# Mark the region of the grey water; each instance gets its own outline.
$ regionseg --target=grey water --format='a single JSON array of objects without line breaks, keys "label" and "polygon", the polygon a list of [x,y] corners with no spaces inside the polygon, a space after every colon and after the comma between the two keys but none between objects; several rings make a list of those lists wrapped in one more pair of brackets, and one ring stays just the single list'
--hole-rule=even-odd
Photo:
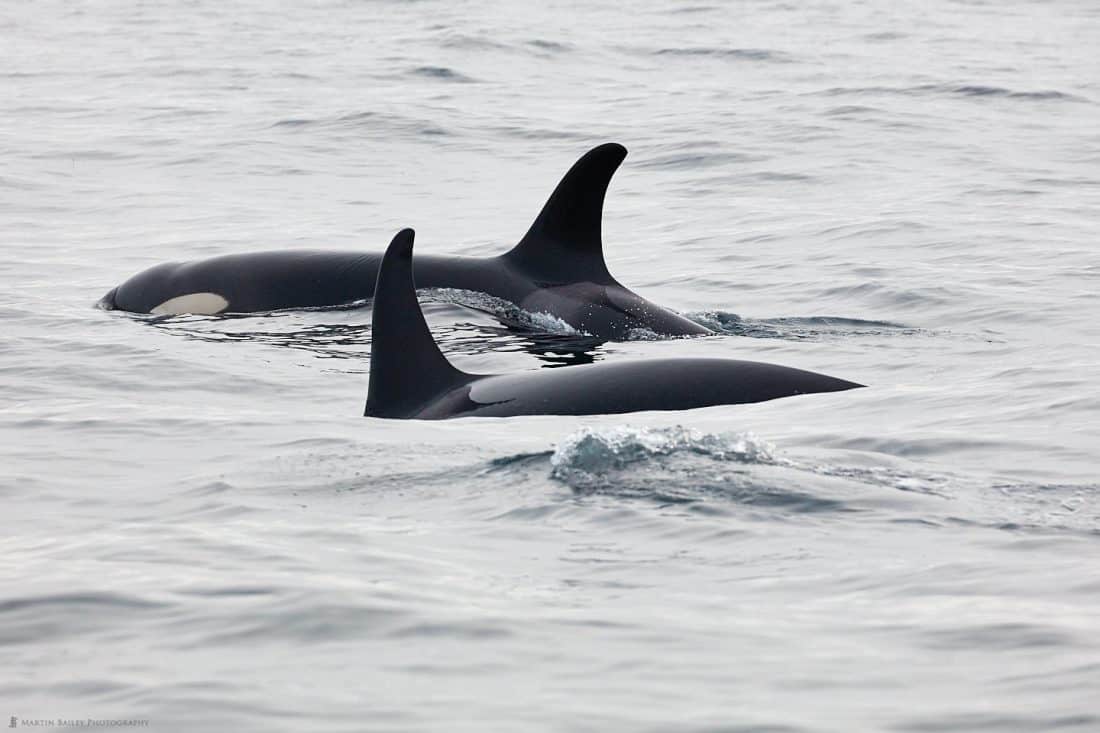
[{"label": "grey water", "polygon": [[[1100,18],[1096,2],[1076,2],[548,2],[53,2],[0,6],[0,501],[0,722],[54,729],[134,720],[151,730],[318,731],[1100,731]],[[446,354],[467,371],[510,372],[637,357],[718,356],[782,363],[869,384],[868,389],[677,413],[411,422],[363,419],[370,348],[370,306],[228,317],[150,317],[96,310],[95,300],[128,276],[156,263],[255,250],[310,247],[381,250],[400,227],[416,227],[418,252],[489,256],[520,238],[560,176],[589,147],[609,140],[631,150],[607,197],[604,237],[610,271],[640,294],[716,328],[716,337],[600,343],[448,293],[425,293],[425,312]]]}]

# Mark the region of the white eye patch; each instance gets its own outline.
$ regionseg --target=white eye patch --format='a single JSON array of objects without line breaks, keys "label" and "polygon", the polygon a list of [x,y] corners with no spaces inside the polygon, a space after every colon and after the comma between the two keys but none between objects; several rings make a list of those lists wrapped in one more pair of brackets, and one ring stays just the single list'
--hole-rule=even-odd
[{"label": "white eye patch", "polygon": [[200,292],[175,297],[151,309],[150,313],[160,315],[192,314],[199,315],[212,315],[222,312],[228,305],[228,300],[216,293]]}]

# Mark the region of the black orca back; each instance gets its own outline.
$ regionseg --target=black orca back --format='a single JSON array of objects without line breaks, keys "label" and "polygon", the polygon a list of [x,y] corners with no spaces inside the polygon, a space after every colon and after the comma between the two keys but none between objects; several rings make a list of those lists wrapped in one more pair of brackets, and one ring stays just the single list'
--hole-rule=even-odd
[{"label": "black orca back", "polygon": [[383,258],[377,280],[373,312],[370,380],[365,415],[373,417],[437,419],[464,416],[498,417],[539,414],[580,415],[656,410],[679,410],[716,405],[755,402],[793,395],[850,389],[861,385],[820,374],[769,364],[721,359],[661,359],[572,367],[568,369],[501,375],[473,375],[453,367],[436,345],[417,301],[412,267],[413,230],[404,229],[395,236]]}]

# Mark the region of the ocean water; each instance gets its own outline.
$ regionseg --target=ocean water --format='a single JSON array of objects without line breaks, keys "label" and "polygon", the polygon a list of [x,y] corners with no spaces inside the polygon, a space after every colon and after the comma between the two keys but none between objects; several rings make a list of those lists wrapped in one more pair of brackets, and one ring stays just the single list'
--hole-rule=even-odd
[{"label": "ocean water", "polygon": [[[6,3],[0,11],[0,373],[0,645],[0,714],[46,730],[132,720],[151,730],[316,731],[1100,731],[1100,10],[1095,2],[926,2],[545,3],[461,2],[151,3]],[[423,295],[430,324],[449,357],[468,371],[511,372],[644,356],[730,356],[804,367],[868,384],[869,389],[678,413],[410,422],[363,419],[369,363],[370,307],[229,317],[155,317],[100,311],[93,304],[107,289],[153,263],[253,250],[309,247],[381,250],[399,227],[416,227],[419,252],[492,255],[516,242],[573,159],[606,140],[631,149],[607,196],[604,239],[611,272],[642,295],[712,325],[720,336],[593,343],[535,317],[506,329],[492,303],[447,292]]]}]

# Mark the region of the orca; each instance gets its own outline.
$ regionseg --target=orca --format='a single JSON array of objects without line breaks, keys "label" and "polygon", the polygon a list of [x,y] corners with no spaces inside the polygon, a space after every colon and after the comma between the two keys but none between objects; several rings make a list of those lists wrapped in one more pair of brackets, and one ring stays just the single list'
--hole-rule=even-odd
[{"label": "orca", "polygon": [[398,419],[441,419],[461,417],[503,417],[523,415],[590,415],[656,410],[682,410],[708,406],[758,402],[786,396],[853,389],[862,385],[816,373],[764,363],[712,358],[667,358],[603,363],[503,375],[485,375],[462,372],[449,362],[435,343],[417,300],[412,253],[414,232],[405,228],[394,237],[380,265],[372,312],[370,373],[365,416]]},{"label": "orca", "polygon": [[[512,303],[526,311],[552,315],[583,334],[610,340],[624,340],[641,331],[663,336],[707,335],[713,331],[672,311],[653,304],[620,284],[609,272],[604,259],[601,230],[604,198],[610,180],[627,154],[624,146],[609,142],[587,152],[565,174],[525,236],[510,251],[495,257],[426,256],[416,258],[417,284],[422,288],[448,288],[484,293]],[[341,251],[301,250],[227,255],[199,261],[160,264],[134,276],[108,293],[99,303],[107,309],[156,314],[202,314],[243,313],[300,308],[337,306],[372,298],[381,256],[374,254]]]}]

